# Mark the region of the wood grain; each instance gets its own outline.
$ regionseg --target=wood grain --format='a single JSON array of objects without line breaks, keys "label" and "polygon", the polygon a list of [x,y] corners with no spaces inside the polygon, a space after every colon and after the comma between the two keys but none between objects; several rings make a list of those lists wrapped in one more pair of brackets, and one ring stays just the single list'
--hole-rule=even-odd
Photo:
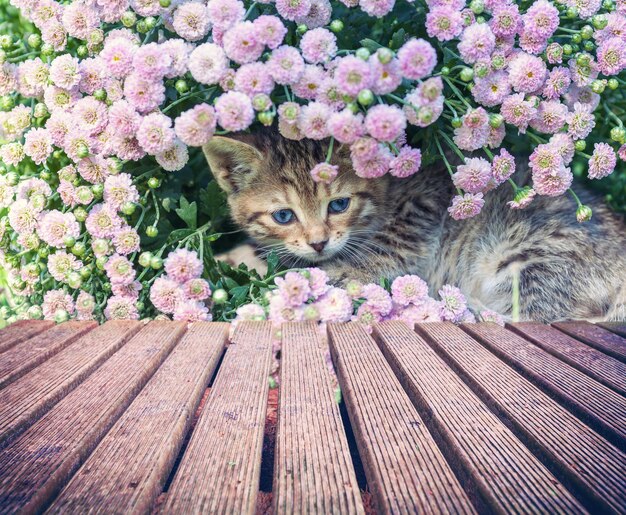
[{"label": "wood grain", "polygon": [[62,492],[47,513],[147,513],[160,493],[178,454],[194,413],[222,354],[228,333],[228,324],[214,323],[197,323],[192,325],[176,347]]},{"label": "wood grain", "polygon": [[606,322],[595,324],[605,329],[626,338],[626,321],[624,322]]},{"label": "wood grain", "polygon": [[272,352],[272,330],[269,322],[243,322],[238,324],[231,343],[228,347],[204,408],[168,492],[162,513],[254,513],[259,484],[262,446]]},{"label": "wood grain", "polygon": [[428,345],[428,344],[402,321],[379,324],[374,328],[374,335],[389,362],[417,407],[429,415],[428,419],[445,442],[450,454],[448,458],[459,464],[471,478],[486,504],[495,512],[511,513],[515,512],[538,513],[552,512],[585,513],[584,509],[575,499],[541,463],[483,403]]},{"label": "wood grain", "polygon": [[364,513],[360,494],[338,405],[335,401],[329,373],[323,354],[321,338],[317,324],[302,322],[282,325],[281,380],[274,488],[274,513]]},{"label": "wood grain", "polygon": [[626,456],[564,408],[459,328],[450,323],[417,324],[416,329],[454,368],[474,390],[500,410],[518,432],[528,439],[532,448],[538,448],[547,460],[577,487],[575,493],[588,499],[588,505],[599,512],[624,512],[626,505]]},{"label": "wood grain", "polygon": [[98,325],[94,322],[86,322],[73,321],[56,325],[45,331],[17,345],[0,355],[0,388],[5,387],[72,343]]},{"label": "wood grain", "polygon": [[553,355],[623,395],[626,395],[626,363],[621,362],[575,339],[552,327],[539,323],[529,322],[510,324],[509,328]]},{"label": "wood grain", "polygon": [[330,345],[341,388],[366,474],[369,488],[373,496],[377,511],[381,513],[471,513],[475,510],[417,411],[400,384],[376,343],[358,324],[331,324],[328,329]]},{"label": "wood grain", "polygon": [[32,337],[43,332],[53,326],[55,322],[40,320],[20,320],[0,330],[0,353],[9,349],[17,344],[27,340]]},{"label": "wood grain", "polygon": [[6,441],[13,438],[40,417],[52,406],[71,391],[116,351],[136,332],[143,326],[140,322],[130,321],[110,321],[84,335],[68,347],[32,371],[0,391],[0,446],[6,446]]},{"label": "wood grain", "polygon": [[622,443],[626,440],[626,399],[619,394],[514,333],[494,324],[463,324],[462,329],[485,345],[502,359],[516,367],[535,382],[555,396],[569,408],[573,408],[577,414],[594,423],[613,439]]},{"label": "wood grain", "polygon": [[553,326],[567,334],[582,341],[587,344],[621,361],[626,362],[626,338],[619,336],[619,331],[615,331],[617,326],[614,326],[614,333],[596,325],[584,321],[582,322],[566,322],[554,323]]},{"label": "wood grain", "polygon": [[42,511],[84,461],[146,383],[173,348],[186,329],[184,324],[172,322],[150,322],[84,382],[61,401],[0,453],[0,512],[7,513],[17,511],[31,513]]}]

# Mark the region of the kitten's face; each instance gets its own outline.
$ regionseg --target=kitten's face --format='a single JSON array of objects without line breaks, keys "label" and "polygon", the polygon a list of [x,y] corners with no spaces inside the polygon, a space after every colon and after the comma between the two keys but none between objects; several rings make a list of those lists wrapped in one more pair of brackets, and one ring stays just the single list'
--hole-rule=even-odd
[{"label": "kitten's face", "polygon": [[217,137],[205,150],[209,163],[221,186],[229,192],[229,202],[234,220],[263,246],[266,251],[276,250],[280,256],[311,263],[321,263],[341,253],[348,255],[357,252],[362,243],[381,223],[387,181],[373,181],[360,178],[353,173],[348,156],[338,151],[331,162],[339,166],[339,175],[330,185],[313,182],[309,170],[325,159],[326,145],[311,141],[293,142],[270,133],[242,142]]}]

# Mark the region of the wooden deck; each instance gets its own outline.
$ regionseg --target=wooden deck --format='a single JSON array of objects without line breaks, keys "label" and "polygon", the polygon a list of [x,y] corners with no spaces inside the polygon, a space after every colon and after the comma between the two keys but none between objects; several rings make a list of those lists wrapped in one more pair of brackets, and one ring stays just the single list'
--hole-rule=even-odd
[{"label": "wooden deck", "polygon": [[[370,336],[356,324],[329,325],[326,341],[313,323],[286,324],[278,334],[268,323],[241,323],[229,337],[230,326],[221,323],[111,322],[99,327],[91,323],[71,322],[59,325],[34,321],[17,323],[0,332],[0,513],[236,513],[626,513],[626,324],[561,323],[550,326],[526,322],[505,328],[492,324],[455,325],[440,323],[418,325],[414,331],[399,322],[382,323]],[[273,340],[279,333],[282,343],[278,388],[270,388]],[[327,355],[329,350],[338,376],[330,373]],[[334,383],[341,387],[341,403]]]}]

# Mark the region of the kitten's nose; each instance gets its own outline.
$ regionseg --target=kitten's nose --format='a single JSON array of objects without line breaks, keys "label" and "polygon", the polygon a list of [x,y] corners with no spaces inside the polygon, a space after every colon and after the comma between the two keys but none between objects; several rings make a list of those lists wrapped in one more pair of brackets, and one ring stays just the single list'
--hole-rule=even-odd
[{"label": "kitten's nose", "polygon": [[328,240],[323,240],[325,241],[313,242],[308,244],[316,251],[316,252],[321,253],[325,247],[328,242]]}]

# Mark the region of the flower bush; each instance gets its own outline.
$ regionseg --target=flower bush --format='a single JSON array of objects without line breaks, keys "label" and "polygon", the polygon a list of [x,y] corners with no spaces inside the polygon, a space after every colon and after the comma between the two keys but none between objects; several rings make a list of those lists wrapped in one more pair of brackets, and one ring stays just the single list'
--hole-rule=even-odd
[{"label": "flower bush", "polygon": [[[277,270],[277,258],[270,256],[267,276],[214,261],[214,252],[238,241],[228,222],[225,199],[205,167],[199,148],[216,135],[276,124],[285,138],[330,139],[328,158],[310,171],[315,181],[332,182],[338,170],[329,162],[335,145],[349,145],[355,173],[373,180],[389,173],[402,179],[441,159],[458,191],[447,210],[454,219],[468,219],[479,213],[490,190],[499,187],[511,189],[510,209],[524,209],[537,195],[554,196],[570,193],[578,204],[576,215],[583,222],[593,215],[570,188],[574,175],[601,184],[613,206],[626,211],[626,133],[623,122],[626,105],[626,0],[415,0],[215,0],[203,1],[167,0],[0,0],[0,258],[7,277],[3,318],[96,319],[163,317],[189,321],[270,316],[272,320],[295,319],[378,321],[382,318],[468,320],[472,317],[459,291],[446,285],[437,301],[429,297],[427,286],[417,277],[398,278],[392,284],[331,287],[319,269],[294,272]],[[529,150],[533,185],[521,187],[510,178],[523,150]],[[455,153],[460,165],[449,162]]]}]

